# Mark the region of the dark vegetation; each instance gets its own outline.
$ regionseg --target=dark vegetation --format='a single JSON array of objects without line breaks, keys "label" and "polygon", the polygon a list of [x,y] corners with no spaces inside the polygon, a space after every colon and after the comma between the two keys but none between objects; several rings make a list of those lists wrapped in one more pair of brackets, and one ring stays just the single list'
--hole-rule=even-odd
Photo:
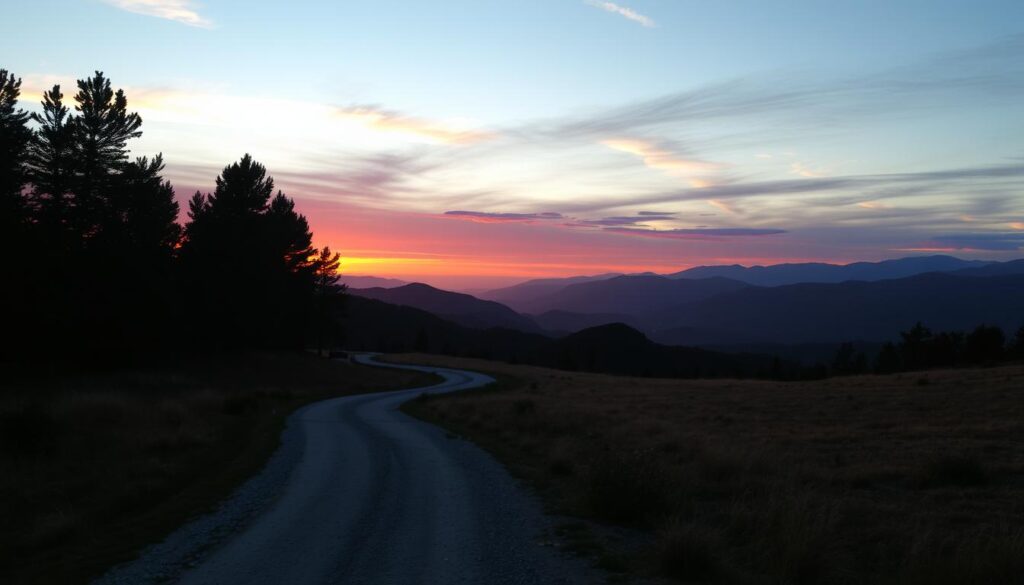
[{"label": "dark vegetation", "polygon": [[1024,571],[1024,492],[1024,405],[1021,366],[846,377],[800,383],[726,380],[678,381],[610,377],[467,359],[416,355],[403,358],[418,363],[431,362],[493,373],[507,381],[499,390],[424,398],[406,406],[411,412],[482,445],[536,486],[553,510],[585,520],[565,525],[569,546],[601,564],[629,574],[666,577],[686,583],[767,584],[975,585],[1022,582]]},{"label": "dark vegetation", "polygon": [[211,194],[196,193],[190,200],[186,224],[178,225],[179,208],[171,184],[163,178],[163,156],[128,158],[128,143],[141,135],[142,118],[129,110],[127,97],[101,73],[79,81],[70,106],[59,85],[44,93],[41,112],[31,115],[17,108],[21,81],[0,69],[0,261],[8,278],[0,291],[5,323],[0,360],[119,365],[160,352],[260,348],[299,348],[324,333],[315,321],[334,312],[323,307],[340,299],[333,274],[338,258],[325,249],[315,256],[307,220],[295,210],[294,202],[276,189],[265,168],[247,155],[223,169]]},{"label": "dark vegetation", "polygon": [[36,369],[4,368],[0,400],[0,573],[0,583],[83,583],[117,563],[131,559],[143,545],[156,542],[194,515],[210,509],[261,468],[277,446],[284,421],[294,409],[309,402],[344,395],[431,384],[433,377],[413,372],[358,367],[295,353],[267,351],[207,357],[189,356],[164,363],[87,373],[50,373]]}]

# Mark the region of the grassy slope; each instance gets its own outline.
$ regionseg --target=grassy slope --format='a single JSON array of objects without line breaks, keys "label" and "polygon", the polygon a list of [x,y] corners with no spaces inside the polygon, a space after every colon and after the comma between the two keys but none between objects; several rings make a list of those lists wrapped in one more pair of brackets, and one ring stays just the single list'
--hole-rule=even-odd
[{"label": "grassy slope", "polygon": [[865,376],[800,383],[650,380],[573,373],[477,360],[407,355],[401,359],[491,372],[520,380],[497,391],[460,394],[417,401],[408,408],[417,415],[450,428],[489,449],[517,473],[535,482],[555,510],[613,525],[631,526],[648,535],[646,543],[628,562],[638,572],[703,583],[836,583],[967,584],[1024,583],[1024,366],[880,376]]},{"label": "grassy slope", "polygon": [[112,373],[42,376],[7,371],[0,396],[0,577],[5,583],[71,583],[84,581],[117,562],[130,559],[141,546],[158,540],[190,517],[209,509],[259,469],[277,446],[285,418],[300,405],[335,396],[432,384],[435,378],[425,374],[362,367],[320,360],[308,355],[269,353]]}]

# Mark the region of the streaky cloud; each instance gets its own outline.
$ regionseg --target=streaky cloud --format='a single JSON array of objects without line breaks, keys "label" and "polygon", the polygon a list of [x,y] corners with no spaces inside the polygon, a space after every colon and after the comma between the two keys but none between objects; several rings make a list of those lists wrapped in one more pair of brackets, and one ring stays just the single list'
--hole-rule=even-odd
[{"label": "streaky cloud", "polygon": [[443,215],[447,217],[483,223],[530,223],[541,221],[560,220],[565,218],[559,213],[552,212],[530,213],[497,213],[462,210],[456,210],[452,211],[446,211]]},{"label": "streaky cloud", "polygon": [[213,23],[198,13],[196,3],[191,0],[103,0],[108,4],[129,12],[165,19],[200,28],[213,28]]},{"label": "streaky cloud", "polygon": [[579,116],[537,123],[522,130],[553,139],[566,139],[624,134],[650,128],[738,117],[783,117],[789,125],[804,129],[813,129],[838,117],[878,117],[880,113],[894,114],[920,108],[926,101],[954,94],[974,96],[978,99],[1003,98],[1017,99],[1024,91],[1024,35],[1014,35],[977,48],[946,53],[936,58],[901,67],[893,67],[881,72],[842,79],[813,79],[802,76],[775,74],[771,78],[757,77],[739,78],[672,93]]},{"label": "streaky cloud", "polygon": [[335,114],[340,117],[356,121],[374,129],[416,136],[430,142],[453,145],[478,143],[495,137],[494,133],[457,127],[453,125],[440,122],[431,121],[405,115],[392,110],[385,109],[377,105],[356,105],[336,108]]},{"label": "streaky cloud", "polygon": [[692,240],[700,240],[743,237],[767,236],[785,234],[787,230],[767,228],[699,228],[659,230],[623,227],[607,227],[603,231],[612,233],[639,237],[663,239]]},{"label": "streaky cloud", "polygon": [[[563,210],[575,213],[583,213],[605,208],[624,205],[655,205],[680,201],[709,200],[720,201],[739,198],[826,193],[858,189],[875,189],[903,185],[923,185],[924,187],[913,191],[921,195],[928,193],[927,185],[944,185],[980,179],[989,180],[1024,178],[1024,164],[1016,162],[1010,164],[960,168],[908,173],[872,174],[751,182],[741,182],[688,189],[676,190],[616,201],[603,200],[593,203],[582,203],[570,206],[563,206]],[[903,191],[904,196],[911,191]]]},{"label": "streaky cloud", "polygon": [[657,26],[654,20],[629,8],[619,5],[609,1],[591,0],[585,0],[585,4],[599,8],[613,14],[617,14],[629,20],[648,28],[653,28]]},{"label": "streaky cloud", "polygon": [[661,171],[673,176],[691,178],[691,186],[699,187],[707,185],[707,179],[697,178],[721,170],[722,165],[695,159],[685,158],[673,152],[669,148],[646,140],[636,139],[607,139],[600,141],[602,145],[614,150],[627,153],[639,157],[647,167]]},{"label": "streaky cloud", "polygon": [[1007,251],[1014,251],[1024,249],[1024,234],[1016,233],[970,233],[968,234],[955,234],[939,236],[931,239],[926,245],[955,250]]}]

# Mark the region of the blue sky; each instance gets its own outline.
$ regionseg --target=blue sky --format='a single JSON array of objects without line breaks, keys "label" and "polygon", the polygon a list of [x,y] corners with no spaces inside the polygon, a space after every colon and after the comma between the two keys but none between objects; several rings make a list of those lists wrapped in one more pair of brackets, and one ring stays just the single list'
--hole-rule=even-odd
[{"label": "blue sky", "polygon": [[[1024,1],[813,2],[634,0],[613,3],[594,0],[400,2],[395,0],[258,2],[167,0],[36,0],[7,6],[9,29],[0,41],[0,65],[25,78],[26,97],[56,81],[64,84],[102,68],[145,117],[145,136],[134,145],[140,155],[162,151],[180,195],[209,187],[218,169],[249,150],[267,165],[291,195],[310,206],[336,219],[313,224],[361,269],[400,276],[446,274],[526,276],[585,271],[662,268],[732,260],[764,262],[798,259],[859,260],[941,251],[976,257],[1012,257],[1024,246]],[[480,245],[481,238],[509,244],[527,237],[546,242],[554,262],[534,262]],[[401,264],[427,254],[437,262]],[[581,259],[582,241],[594,258]]]}]

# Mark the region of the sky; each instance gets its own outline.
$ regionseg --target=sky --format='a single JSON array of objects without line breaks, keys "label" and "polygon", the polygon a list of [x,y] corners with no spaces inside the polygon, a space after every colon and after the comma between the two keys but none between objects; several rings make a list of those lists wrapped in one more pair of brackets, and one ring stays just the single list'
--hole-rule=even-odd
[{"label": "sky", "polygon": [[7,5],[0,65],[23,78],[23,106],[33,111],[43,90],[58,82],[72,96],[75,80],[102,69],[143,117],[143,136],[131,144],[134,155],[162,154],[181,203],[197,190],[211,191],[220,169],[251,152],[310,221],[316,243],[342,252],[342,272],[415,280],[457,289],[491,288],[530,278],[613,272],[671,272],[702,264],[872,260],[935,253],[999,260],[1021,257],[1024,246],[1024,2],[1013,0],[766,1],[690,0],[351,1],[347,0],[35,0]]}]

